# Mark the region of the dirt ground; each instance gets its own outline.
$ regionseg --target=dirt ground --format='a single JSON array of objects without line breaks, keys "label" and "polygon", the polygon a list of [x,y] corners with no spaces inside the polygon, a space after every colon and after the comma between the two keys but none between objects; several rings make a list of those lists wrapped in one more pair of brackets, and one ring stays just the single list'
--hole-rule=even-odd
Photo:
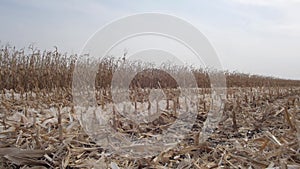
[{"label": "dirt ground", "polygon": [[[220,123],[211,133],[204,143],[199,142],[199,134],[209,111],[210,100],[204,97],[199,97],[198,104],[198,113],[196,121],[188,135],[171,149],[161,149],[157,155],[142,157],[133,157],[129,154],[120,154],[112,152],[97,144],[95,140],[86,133],[74,112],[74,108],[64,91],[57,91],[53,93],[29,93],[22,95],[10,91],[2,92],[0,110],[0,168],[7,168],[83,168],[110,168],[114,169],[123,168],[193,168],[197,169],[212,168],[300,168],[300,88],[229,88],[225,106]],[[116,130],[122,133],[144,138],[159,134],[164,137],[161,132],[166,124],[174,122],[174,117],[172,113],[162,114],[158,119],[138,127],[117,113],[113,116],[118,118],[113,124]]]}]

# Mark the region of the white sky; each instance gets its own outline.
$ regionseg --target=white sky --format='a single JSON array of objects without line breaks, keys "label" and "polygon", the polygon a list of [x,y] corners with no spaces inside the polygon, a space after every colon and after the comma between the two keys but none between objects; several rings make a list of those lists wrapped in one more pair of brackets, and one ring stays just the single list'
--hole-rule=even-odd
[{"label": "white sky", "polygon": [[121,1],[113,0],[104,0],[100,1],[92,0],[81,1],[77,0],[68,0],[64,1],[54,0],[29,0],[25,1],[19,0],[2,0],[0,3],[0,39],[2,45],[8,43],[15,45],[19,48],[26,47],[31,43],[35,43],[35,46],[41,49],[54,50],[53,46],[58,46],[61,52],[78,53],[91,35],[100,28],[111,21],[124,16],[144,12],[160,12],[177,16],[195,25],[210,41],[218,53],[219,57],[224,68],[232,71],[236,71],[287,78],[300,79],[300,0],[216,0],[212,1],[198,0],[185,1],[173,0],[158,1],[148,0],[125,0]]}]

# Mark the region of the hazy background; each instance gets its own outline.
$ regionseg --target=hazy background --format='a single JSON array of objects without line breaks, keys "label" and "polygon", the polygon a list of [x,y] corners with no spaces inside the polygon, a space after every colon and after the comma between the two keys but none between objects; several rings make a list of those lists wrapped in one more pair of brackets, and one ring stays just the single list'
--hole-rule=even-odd
[{"label": "hazy background", "polygon": [[213,45],[218,53],[220,59],[224,68],[233,71],[266,75],[285,78],[300,79],[300,0],[217,0],[213,1],[197,0],[184,1],[174,0],[157,1],[149,0],[124,0],[120,1],[114,0],[105,0],[101,1],[91,0],[82,1],[76,0],[68,0],[64,1],[54,0],[47,0],[43,1],[35,0],[0,0],[0,35],[1,45],[9,43],[19,48],[28,47],[29,44],[34,43],[36,47],[43,49],[54,50],[54,45],[59,47],[59,51],[71,54],[79,53],[81,49],[90,36],[103,26],[111,21],[124,16],[144,12],[160,12],[177,16],[186,20],[194,25],[202,32],[203,32]]}]

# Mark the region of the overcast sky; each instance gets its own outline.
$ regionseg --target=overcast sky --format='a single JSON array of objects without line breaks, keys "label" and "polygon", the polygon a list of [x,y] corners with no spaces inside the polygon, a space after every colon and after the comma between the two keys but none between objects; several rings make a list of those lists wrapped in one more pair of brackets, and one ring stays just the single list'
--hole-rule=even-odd
[{"label": "overcast sky", "polygon": [[216,50],[224,69],[249,73],[296,79],[300,79],[300,0],[216,0],[212,1],[196,0],[185,1],[173,0],[156,1],[152,0],[101,0],[103,1],[89,0],[82,1],[76,0],[67,0],[63,1],[55,0],[46,0],[42,1],[38,0],[0,0],[0,39],[2,45],[8,43],[7,42],[20,48],[26,47],[33,42],[37,48],[52,50],[54,45],[59,47],[60,52],[67,52],[71,54],[79,53],[81,49],[90,36],[103,26],[111,21],[127,15],[145,12],[160,12],[177,16],[191,23],[199,29],[209,40]]}]

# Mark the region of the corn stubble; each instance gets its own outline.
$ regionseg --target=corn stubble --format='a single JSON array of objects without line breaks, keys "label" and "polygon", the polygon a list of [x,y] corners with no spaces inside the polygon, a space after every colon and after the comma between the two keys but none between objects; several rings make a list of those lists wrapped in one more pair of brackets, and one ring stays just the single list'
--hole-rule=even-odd
[{"label": "corn stubble", "polygon": [[[199,143],[199,134],[207,117],[211,102],[209,74],[210,70],[183,66],[163,65],[165,69],[184,80],[187,72],[193,72],[198,88],[194,89],[197,110],[198,114],[196,121],[188,135],[172,149],[159,150],[159,154],[147,157],[134,158],[130,155],[111,153],[95,143],[96,141],[89,137],[81,126],[72,101],[72,76],[76,61],[79,57],[60,53],[56,50],[42,52],[31,47],[31,52],[26,52],[5,45],[0,52],[0,86],[1,94],[0,117],[0,164],[1,168],[124,168],[268,168],[300,168],[300,81],[286,80],[260,76],[227,72],[222,72],[227,78],[227,92],[224,109],[220,123],[204,143]],[[180,111],[188,111],[189,99],[180,96],[179,84],[164,72],[153,68],[152,65],[138,62],[131,62],[121,63],[123,60],[112,58],[106,58],[100,62],[95,84],[96,88],[95,97],[100,109],[111,110],[112,117],[108,120],[116,131],[138,138],[149,138],[159,135],[171,124],[176,120],[176,114]],[[121,64],[125,70],[134,70],[141,73],[136,76],[130,84],[129,106],[137,113],[141,110],[159,112],[158,116],[143,123],[137,123],[116,110],[110,86],[114,73]],[[151,90],[160,90],[160,96],[152,96]],[[164,104],[151,99],[161,97]],[[90,69],[88,64],[81,64],[82,68]],[[185,83],[189,84],[189,79],[185,79]],[[138,149],[143,148],[133,144]]]}]

